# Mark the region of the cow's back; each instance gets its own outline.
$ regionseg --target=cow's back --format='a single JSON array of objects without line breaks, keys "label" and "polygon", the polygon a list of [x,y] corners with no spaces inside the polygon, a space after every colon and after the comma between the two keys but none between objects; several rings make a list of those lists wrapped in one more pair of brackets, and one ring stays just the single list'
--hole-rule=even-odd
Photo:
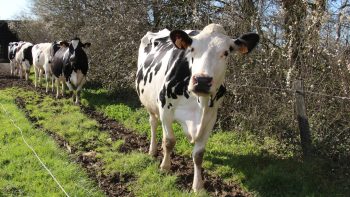
[{"label": "cow's back", "polygon": [[138,63],[138,67],[136,81],[136,86],[137,92],[143,105],[150,111],[158,115],[158,111],[157,100],[159,103],[159,94],[165,82],[166,65],[168,59],[170,59],[171,52],[174,48],[169,38],[169,30],[163,30],[163,31],[156,33],[149,32],[142,38],[139,50]]},{"label": "cow's back", "polygon": [[33,46],[32,50],[33,60],[33,65],[39,68],[43,68],[44,63],[45,64],[47,52],[47,48],[49,48],[49,44],[51,43],[41,43]]},{"label": "cow's back", "polygon": [[[165,107],[170,108],[169,103],[165,101],[168,99],[173,100],[173,102],[181,102],[182,99],[188,99],[189,95],[187,88],[191,73],[186,55],[186,51],[175,47],[169,37],[170,32],[166,29],[156,33],[149,32],[142,38],[139,50],[138,67],[136,83],[137,92],[143,105],[150,111],[158,115],[159,107],[163,108]],[[197,33],[197,31],[188,30],[188,32]]]}]

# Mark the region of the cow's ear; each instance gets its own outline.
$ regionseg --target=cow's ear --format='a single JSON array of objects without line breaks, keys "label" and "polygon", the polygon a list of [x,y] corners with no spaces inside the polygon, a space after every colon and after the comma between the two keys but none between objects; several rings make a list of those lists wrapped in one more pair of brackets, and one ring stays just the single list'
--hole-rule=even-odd
[{"label": "cow's ear", "polygon": [[89,48],[91,45],[91,43],[87,42],[83,44],[84,49],[85,48]]},{"label": "cow's ear", "polygon": [[235,47],[234,48],[238,50],[240,53],[245,54],[249,53],[255,48],[259,41],[259,35],[255,33],[247,33],[234,40]]},{"label": "cow's ear", "polygon": [[185,49],[190,46],[191,46],[192,42],[192,40],[189,35],[185,32],[181,30],[175,30],[170,33],[170,37],[173,43],[177,48],[181,49]]},{"label": "cow's ear", "polygon": [[70,44],[66,41],[60,41],[59,44],[61,47],[68,47],[69,45]]}]

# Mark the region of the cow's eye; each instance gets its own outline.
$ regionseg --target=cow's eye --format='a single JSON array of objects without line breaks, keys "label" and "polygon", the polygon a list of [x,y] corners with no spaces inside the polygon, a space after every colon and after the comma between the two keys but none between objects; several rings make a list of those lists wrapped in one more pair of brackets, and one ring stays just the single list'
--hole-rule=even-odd
[{"label": "cow's eye", "polygon": [[229,51],[225,51],[224,53],[224,57],[225,55],[227,57],[229,53],[227,52]]},{"label": "cow's eye", "polygon": [[195,51],[194,50],[194,48],[191,48],[191,52]]}]

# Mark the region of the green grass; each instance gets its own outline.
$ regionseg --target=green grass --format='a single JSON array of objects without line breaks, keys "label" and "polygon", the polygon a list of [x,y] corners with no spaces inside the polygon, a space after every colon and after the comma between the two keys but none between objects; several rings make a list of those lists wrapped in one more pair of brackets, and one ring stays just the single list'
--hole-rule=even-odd
[{"label": "green grass", "polygon": [[[124,142],[120,140],[113,141],[107,132],[102,132],[98,130],[98,122],[89,118],[81,112],[79,107],[73,104],[70,99],[55,99],[49,96],[42,97],[35,92],[31,91],[27,91],[20,88],[10,88],[2,91],[2,94],[9,95],[13,98],[20,97],[26,104],[26,108],[29,112],[30,118],[35,119],[44,130],[50,131],[61,137],[71,146],[76,149],[72,157],[78,157],[87,152],[92,151],[96,151],[96,157],[103,162],[103,168],[99,173],[109,176],[113,176],[113,174],[125,174],[134,177],[128,185],[128,189],[138,196],[195,196],[187,191],[183,191],[179,189],[176,183],[177,177],[174,175],[164,174],[158,170],[159,163],[154,158],[139,152],[123,153],[119,152],[119,148]],[[148,190],[152,187],[152,191]],[[200,194],[202,196],[207,194]]]},{"label": "green grass", "polygon": [[[234,181],[239,183],[241,187],[257,196],[330,196],[350,196],[350,180],[337,178],[337,174],[332,174],[332,163],[316,157],[307,161],[303,161],[291,151],[286,150],[283,145],[271,138],[266,138],[262,140],[257,140],[257,137],[247,132],[239,133],[232,131],[214,131],[207,145],[203,166],[208,172],[222,176],[226,182]],[[102,112],[107,116],[120,122],[128,128],[132,129],[141,134],[145,134],[150,138],[150,129],[147,112],[133,99],[120,99],[120,96],[109,95],[106,90],[101,90],[86,89],[82,95],[82,103],[87,106],[93,107]],[[174,129],[177,139],[177,143],[175,149],[178,154],[190,156],[192,145],[188,143],[181,130],[179,124],[174,124]],[[158,140],[161,139],[161,129],[159,126],[158,131]]]},{"label": "green grass", "polygon": [[[233,131],[214,131],[207,145],[203,166],[209,173],[220,175],[227,182],[233,181],[239,183],[241,187],[257,196],[350,196],[350,181],[337,174],[332,174],[333,163],[319,158],[302,161],[299,156],[294,154],[277,141],[271,138],[267,138],[257,141],[257,137],[247,132],[238,133]],[[31,116],[37,118],[44,128],[53,131],[75,146],[79,147],[76,154],[80,154],[91,149],[97,151],[97,157],[103,161],[105,167],[101,173],[108,174],[119,173],[130,174],[137,178],[129,184],[129,188],[136,196],[188,196],[193,194],[179,190],[176,186],[176,176],[163,174],[158,169],[159,163],[147,155],[137,152],[126,154],[117,151],[123,140],[112,142],[107,134],[97,131],[97,123],[81,114],[78,107],[72,105],[70,100],[63,99],[56,100],[46,96],[42,101],[35,93],[14,89],[9,91],[14,92],[27,100],[27,109],[31,109]],[[150,130],[147,112],[139,104],[135,95],[129,95],[122,93],[114,97],[105,90],[101,89],[97,90],[85,89],[82,94],[82,104],[95,108],[109,117],[118,121],[138,133],[149,136]],[[174,124],[174,128],[177,139],[176,153],[190,157],[192,147],[184,136],[178,124]],[[158,140],[161,140],[161,130],[159,126],[158,131]],[[55,120],[56,124],[49,124],[50,120]],[[129,97],[133,99],[124,99]]]},{"label": "green grass", "polygon": [[52,139],[43,132],[33,127],[30,122],[26,119],[24,114],[18,109],[14,103],[14,99],[8,92],[0,90],[0,102],[8,112],[9,114],[5,113],[0,104],[0,126],[1,124],[0,134],[0,196],[64,196],[64,194],[56,184],[52,178],[48,173],[41,165],[32,152],[25,144],[22,140],[20,133],[10,120],[10,118],[14,119],[16,124],[23,130],[23,134],[28,143],[31,145],[46,165],[56,177],[69,195],[74,196],[105,196],[97,187],[94,182],[89,179],[84,171],[78,165],[73,163],[67,153],[60,149]]}]

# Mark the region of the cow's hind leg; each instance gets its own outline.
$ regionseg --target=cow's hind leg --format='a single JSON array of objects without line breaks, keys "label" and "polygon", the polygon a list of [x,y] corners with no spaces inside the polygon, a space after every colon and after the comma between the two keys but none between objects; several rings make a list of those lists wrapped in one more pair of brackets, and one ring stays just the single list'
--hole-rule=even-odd
[{"label": "cow's hind leg", "polygon": [[34,85],[36,89],[38,85],[38,79],[39,71],[39,67],[38,69],[35,65],[34,68]]},{"label": "cow's hind leg", "polygon": [[149,120],[151,127],[151,139],[150,143],[149,154],[153,156],[156,156],[157,152],[157,147],[156,134],[156,130],[158,125],[158,121],[156,116],[154,114],[150,113],[149,112],[150,116]]},{"label": "cow's hind leg", "polygon": [[39,84],[40,86],[42,82],[43,69],[39,69],[39,82],[38,80]]},{"label": "cow's hind leg", "polygon": [[45,70],[45,75],[46,89],[46,93],[48,93],[49,88],[49,84],[50,74],[46,71]]},{"label": "cow's hind leg", "polygon": [[173,131],[172,125],[173,119],[172,115],[169,113],[168,112],[165,116],[164,113],[161,116],[161,117],[163,132],[162,149],[163,147],[163,158],[160,168],[165,171],[169,171],[171,166],[171,160],[170,155],[176,143],[175,137]]}]

